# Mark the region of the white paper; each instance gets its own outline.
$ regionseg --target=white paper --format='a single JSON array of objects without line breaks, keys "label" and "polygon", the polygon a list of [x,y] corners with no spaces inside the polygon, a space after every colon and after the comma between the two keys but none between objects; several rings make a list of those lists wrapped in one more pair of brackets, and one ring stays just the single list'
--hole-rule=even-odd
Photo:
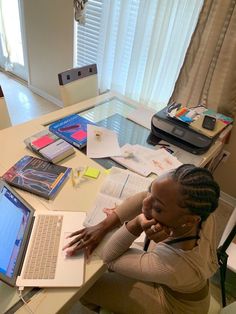
[{"label": "white paper", "polygon": [[[117,133],[111,130],[93,125],[88,124],[87,129],[87,156],[91,158],[100,158],[109,157],[121,154],[120,147],[118,142]],[[97,137],[96,134],[100,134]]]},{"label": "white paper", "polygon": [[150,108],[139,106],[141,107],[139,107],[128,115],[127,118],[135,122],[140,125],[141,125],[150,130],[151,128],[151,122],[152,116],[157,112]]},{"label": "white paper", "polygon": [[153,180],[154,179],[148,178],[144,178],[138,175],[127,170],[124,170],[116,167],[112,167],[110,174],[106,178],[102,185],[100,191],[97,196],[94,204],[91,209],[87,214],[87,215],[83,225],[88,226],[94,225],[102,221],[106,216],[103,210],[105,208],[113,208],[120,204],[124,200],[129,197],[139,192],[147,190]]},{"label": "white paper", "polygon": [[[142,155],[141,155],[137,145],[125,144],[121,149],[121,156],[113,156],[112,159],[129,169],[143,176],[148,176],[151,172],[150,164],[146,162]],[[122,157],[128,154],[131,154],[131,157]]]},{"label": "white paper", "polygon": [[123,165],[129,169],[141,175],[146,176],[150,174],[150,173],[154,173],[158,175],[162,175],[163,173],[171,170],[176,168],[182,164],[176,157],[169,153],[163,148],[159,149],[152,149],[139,145],[135,145],[125,144],[121,149],[121,151],[124,155],[124,152],[131,152],[133,155],[133,157],[128,158],[116,156],[111,158]]}]

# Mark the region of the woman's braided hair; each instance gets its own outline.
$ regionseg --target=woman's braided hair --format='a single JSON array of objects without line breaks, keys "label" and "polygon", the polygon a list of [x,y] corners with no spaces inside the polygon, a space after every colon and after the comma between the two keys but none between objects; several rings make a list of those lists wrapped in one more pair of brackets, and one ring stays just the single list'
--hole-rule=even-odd
[{"label": "woman's braided hair", "polygon": [[174,170],[171,174],[173,180],[180,184],[181,190],[183,194],[183,201],[179,205],[184,208],[186,208],[192,213],[200,216],[202,221],[206,220],[209,215],[217,208],[220,194],[220,189],[218,183],[214,179],[210,171],[205,168],[201,168],[190,164],[184,164]]}]

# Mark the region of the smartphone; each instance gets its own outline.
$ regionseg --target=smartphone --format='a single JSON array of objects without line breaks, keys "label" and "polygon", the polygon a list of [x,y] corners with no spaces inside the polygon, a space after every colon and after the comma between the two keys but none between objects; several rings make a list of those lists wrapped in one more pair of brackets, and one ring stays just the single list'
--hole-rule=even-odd
[{"label": "smartphone", "polygon": [[216,122],[216,118],[212,116],[206,115],[205,115],[202,123],[202,127],[209,130],[214,130]]}]

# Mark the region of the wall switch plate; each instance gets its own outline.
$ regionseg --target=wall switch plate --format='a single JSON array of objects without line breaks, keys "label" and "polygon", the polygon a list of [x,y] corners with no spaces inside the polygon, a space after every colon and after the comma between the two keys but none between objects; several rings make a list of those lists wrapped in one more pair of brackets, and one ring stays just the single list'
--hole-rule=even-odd
[{"label": "wall switch plate", "polygon": [[229,151],[223,150],[222,153],[222,162],[224,162],[225,163],[228,159],[231,153]]}]

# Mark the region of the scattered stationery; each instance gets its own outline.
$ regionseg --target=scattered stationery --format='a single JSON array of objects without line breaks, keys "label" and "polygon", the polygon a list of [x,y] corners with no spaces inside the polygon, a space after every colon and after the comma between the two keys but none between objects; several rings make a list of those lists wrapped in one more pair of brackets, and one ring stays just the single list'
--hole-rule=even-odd
[{"label": "scattered stationery", "polygon": [[29,156],[24,156],[1,177],[10,184],[18,188],[25,190],[43,197],[47,199],[53,198],[60,188],[64,183],[68,177],[71,171],[71,168],[65,167],[60,165],[56,165],[44,160],[35,157]]},{"label": "scattered stationery", "polygon": [[115,131],[109,130],[103,127],[99,127],[94,125],[88,125],[88,130],[87,151],[87,156],[91,158],[100,158],[109,157],[111,156],[120,155],[120,148],[118,140],[117,134]]},{"label": "scattered stationery", "polygon": [[[122,165],[135,172],[143,176],[147,176],[151,173],[154,173],[161,176],[164,172],[169,171],[176,168],[181,165],[181,162],[174,156],[164,148],[154,150],[140,145],[135,145],[125,144],[121,149],[121,155],[112,157],[111,158]],[[132,156],[128,157],[128,153],[131,154],[132,152]]]},{"label": "scattered stationery", "polygon": [[128,119],[133,121],[138,124],[150,130],[151,130],[151,122],[152,116],[157,112],[153,109],[149,108],[141,106],[140,106],[129,114],[127,117]]},{"label": "scattered stationery", "polygon": [[87,145],[87,126],[90,125],[94,125],[94,123],[83,117],[78,115],[79,114],[72,114],[57,121],[53,123],[49,126],[49,130],[56,135],[80,149]]},{"label": "scattered stationery", "polygon": [[71,180],[73,187],[78,187],[80,183],[81,183],[88,179],[96,179],[98,178],[100,174],[100,170],[96,168],[88,166],[89,167],[81,167],[73,168],[71,172]]},{"label": "scattered stationery", "polygon": [[60,161],[69,156],[75,153],[75,151],[72,145],[60,138],[48,130],[44,130],[42,131],[37,133],[25,139],[24,142],[29,149],[45,159],[54,163],[60,162]]},{"label": "scattered stationery", "polygon": [[127,198],[139,192],[147,190],[153,180],[154,179],[149,178],[145,178],[129,171],[114,167],[112,167],[110,172],[103,183],[99,192],[96,197],[94,205],[88,213],[84,222],[84,226],[89,226],[94,225],[98,223],[104,219],[106,215],[103,211],[104,208],[113,208]]}]

